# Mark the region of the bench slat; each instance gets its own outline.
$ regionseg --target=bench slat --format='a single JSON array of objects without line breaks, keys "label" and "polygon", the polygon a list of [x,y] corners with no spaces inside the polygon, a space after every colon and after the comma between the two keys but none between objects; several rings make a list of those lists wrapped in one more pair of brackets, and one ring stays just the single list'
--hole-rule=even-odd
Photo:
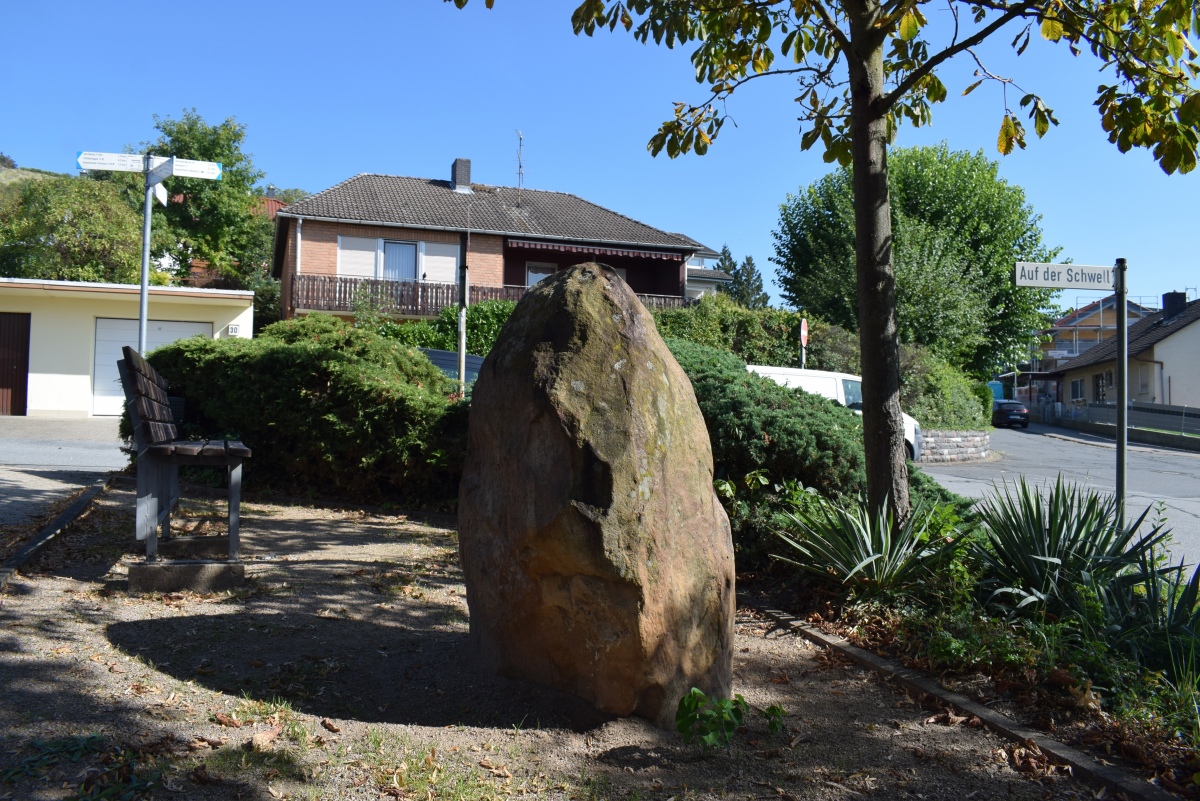
[{"label": "bench slat", "polygon": [[173,424],[174,420],[169,406],[158,403],[147,397],[138,395],[136,399],[138,416],[144,421]]},{"label": "bench slat", "polygon": [[176,455],[185,456],[196,456],[201,454],[207,442],[205,441],[178,441],[174,443]]}]

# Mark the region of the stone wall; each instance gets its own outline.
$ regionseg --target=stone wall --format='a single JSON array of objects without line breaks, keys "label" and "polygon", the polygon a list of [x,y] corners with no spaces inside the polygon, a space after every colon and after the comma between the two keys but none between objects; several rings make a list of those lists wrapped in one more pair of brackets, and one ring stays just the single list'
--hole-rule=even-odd
[{"label": "stone wall", "polygon": [[990,455],[990,436],[988,432],[981,431],[930,430],[922,429],[923,444],[922,454],[918,462],[927,463],[987,460]]}]

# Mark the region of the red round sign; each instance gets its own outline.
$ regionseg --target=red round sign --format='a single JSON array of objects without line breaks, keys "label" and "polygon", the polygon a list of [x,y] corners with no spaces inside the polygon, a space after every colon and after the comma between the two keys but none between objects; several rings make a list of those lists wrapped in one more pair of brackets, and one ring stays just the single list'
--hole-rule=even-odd
[{"label": "red round sign", "polygon": [[806,347],[808,340],[808,326],[807,319],[802,319],[800,330],[800,334],[802,346]]}]

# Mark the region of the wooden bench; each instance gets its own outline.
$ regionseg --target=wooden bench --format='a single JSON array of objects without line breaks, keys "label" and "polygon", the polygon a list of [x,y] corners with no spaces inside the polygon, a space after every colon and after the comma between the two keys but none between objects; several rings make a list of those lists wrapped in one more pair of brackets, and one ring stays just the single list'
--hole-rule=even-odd
[{"label": "wooden bench", "polygon": [[125,346],[118,367],[133,431],[137,457],[136,537],[146,542],[146,562],[158,561],[158,534],[160,527],[163,539],[170,538],[170,516],[179,499],[179,469],[180,465],[226,466],[228,478],[228,561],[237,561],[239,554],[239,526],[242,460],[251,457],[251,451],[240,442],[221,440],[180,440],[168,400],[168,382],[133,348]]}]

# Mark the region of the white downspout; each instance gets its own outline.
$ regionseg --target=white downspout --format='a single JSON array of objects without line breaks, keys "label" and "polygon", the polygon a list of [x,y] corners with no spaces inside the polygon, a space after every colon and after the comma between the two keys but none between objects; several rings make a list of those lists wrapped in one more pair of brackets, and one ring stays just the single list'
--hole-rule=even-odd
[{"label": "white downspout", "polygon": [[302,232],[303,218],[297,218],[296,235],[296,274],[301,273],[301,266]]}]

